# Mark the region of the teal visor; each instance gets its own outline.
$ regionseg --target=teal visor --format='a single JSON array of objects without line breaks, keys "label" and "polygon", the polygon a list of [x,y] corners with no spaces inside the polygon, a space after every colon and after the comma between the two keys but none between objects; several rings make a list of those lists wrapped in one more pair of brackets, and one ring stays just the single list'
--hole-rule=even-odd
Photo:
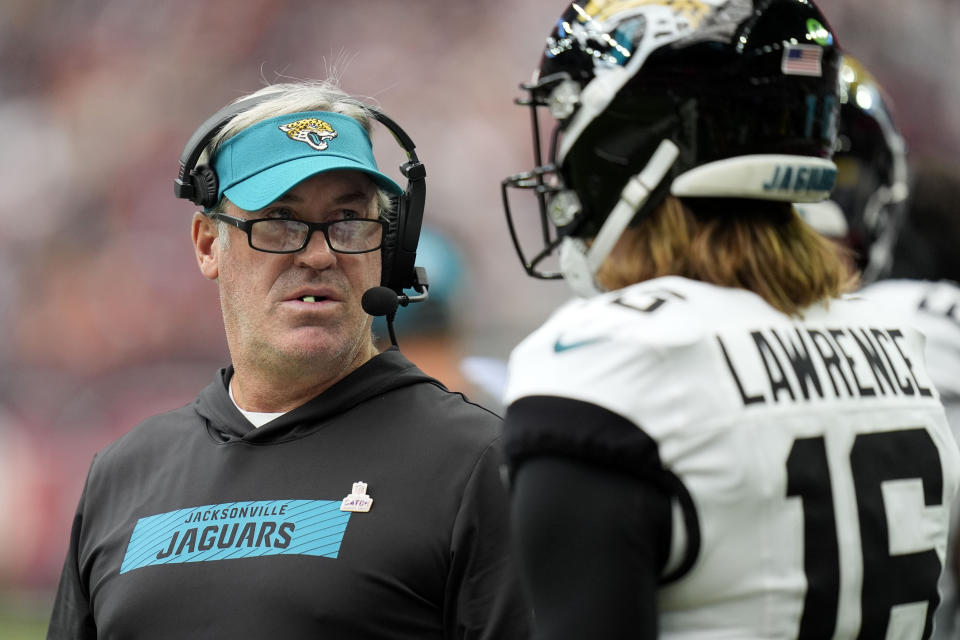
[{"label": "teal visor", "polygon": [[332,170],[353,170],[365,173],[381,188],[392,195],[399,195],[404,191],[396,182],[378,170],[369,137],[365,129],[352,117],[330,112],[313,111],[288,114],[271,118],[257,123],[225,141],[216,154],[214,166],[219,182],[218,201],[223,195],[242,210],[255,211],[263,208],[309,177]]}]

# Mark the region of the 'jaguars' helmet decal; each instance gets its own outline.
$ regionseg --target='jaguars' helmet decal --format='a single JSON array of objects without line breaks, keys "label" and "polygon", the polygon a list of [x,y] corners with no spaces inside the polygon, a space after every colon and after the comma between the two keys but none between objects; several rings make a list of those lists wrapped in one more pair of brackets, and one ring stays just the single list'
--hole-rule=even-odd
[{"label": "'jaguars' helmet decal", "polygon": [[337,137],[337,133],[329,123],[316,118],[309,118],[278,126],[283,131],[293,140],[303,142],[319,152],[329,147],[327,141]]}]

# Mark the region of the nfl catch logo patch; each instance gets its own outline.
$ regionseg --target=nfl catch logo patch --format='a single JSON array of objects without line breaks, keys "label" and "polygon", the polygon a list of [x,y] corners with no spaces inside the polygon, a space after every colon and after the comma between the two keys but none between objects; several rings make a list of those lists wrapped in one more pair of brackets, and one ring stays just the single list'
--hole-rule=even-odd
[{"label": "nfl catch logo patch", "polygon": [[822,57],[823,49],[818,45],[788,44],[784,48],[781,66],[783,75],[794,75],[818,77],[822,76]]},{"label": "nfl catch logo patch", "polygon": [[286,133],[289,138],[296,141],[305,143],[312,148],[318,151],[327,149],[329,140],[336,138],[338,134],[328,122],[315,118],[307,118],[279,126],[280,130]]},{"label": "nfl catch logo patch", "polygon": [[340,510],[350,512],[369,512],[374,500],[367,494],[367,484],[361,481],[353,483],[352,489],[351,493],[342,500]]}]

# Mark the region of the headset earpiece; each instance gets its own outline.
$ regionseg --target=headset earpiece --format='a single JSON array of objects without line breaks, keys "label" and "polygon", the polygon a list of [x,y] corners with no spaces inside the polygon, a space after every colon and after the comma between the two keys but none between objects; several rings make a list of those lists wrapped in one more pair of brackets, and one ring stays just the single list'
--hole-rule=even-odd
[{"label": "headset earpiece", "polygon": [[400,218],[400,196],[389,196],[390,205],[389,210],[385,214],[387,221],[387,226],[384,233],[384,237],[381,250],[381,285],[393,288],[389,283],[393,282],[392,278],[393,274],[393,268],[395,261],[395,248],[397,244],[399,220]]},{"label": "headset earpiece", "polygon": [[392,209],[381,255],[382,263],[382,273],[381,284],[390,288],[400,295],[404,289],[414,288],[417,283],[415,268],[416,255],[422,223],[422,206],[416,206],[409,189],[400,197],[391,197]]},{"label": "headset earpiece", "polygon": [[407,182],[407,187],[402,195],[391,199],[393,209],[381,254],[382,264],[382,275],[381,284],[390,288],[400,295],[407,288],[418,288],[420,284],[415,267],[416,256],[425,205],[425,167],[418,159],[412,139],[391,119],[380,111],[372,110],[374,118],[390,130],[397,142],[407,154],[409,160],[399,167]]},{"label": "headset earpiece", "polygon": [[186,199],[207,209],[217,205],[218,179],[211,166],[205,165],[197,166],[199,159],[211,141],[232,118],[269,98],[269,96],[260,96],[242,100],[224,107],[211,116],[192,134],[179,158],[179,173],[174,182],[174,193],[176,197]]},{"label": "headset earpiece", "polygon": [[205,164],[197,166],[190,174],[190,178],[195,193],[191,199],[194,203],[207,209],[211,209],[216,205],[218,200],[219,184],[218,178],[213,168]]}]

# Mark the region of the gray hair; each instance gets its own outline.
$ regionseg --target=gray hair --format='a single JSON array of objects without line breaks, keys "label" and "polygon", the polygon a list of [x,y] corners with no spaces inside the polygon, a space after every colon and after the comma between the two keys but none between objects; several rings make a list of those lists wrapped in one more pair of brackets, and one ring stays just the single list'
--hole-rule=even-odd
[{"label": "gray hair", "polygon": [[[370,135],[373,117],[370,105],[343,91],[333,79],[272,84],[237,99],[234,103],[250,98],[263,97],[263,101],[233,117],[214,137],[199,162],[209,162],[225,141],[256,123],[276,116],[307,111],[324,111],[342,114],[354,118]],[[388,194],[378,186],[376,196],[379,215],[389,217],[391,208]],[[210,212],[225,212],[225,197],[221,199]],[[218,224],[218,233],[223,239],[225,224],[221,220]]]}]

